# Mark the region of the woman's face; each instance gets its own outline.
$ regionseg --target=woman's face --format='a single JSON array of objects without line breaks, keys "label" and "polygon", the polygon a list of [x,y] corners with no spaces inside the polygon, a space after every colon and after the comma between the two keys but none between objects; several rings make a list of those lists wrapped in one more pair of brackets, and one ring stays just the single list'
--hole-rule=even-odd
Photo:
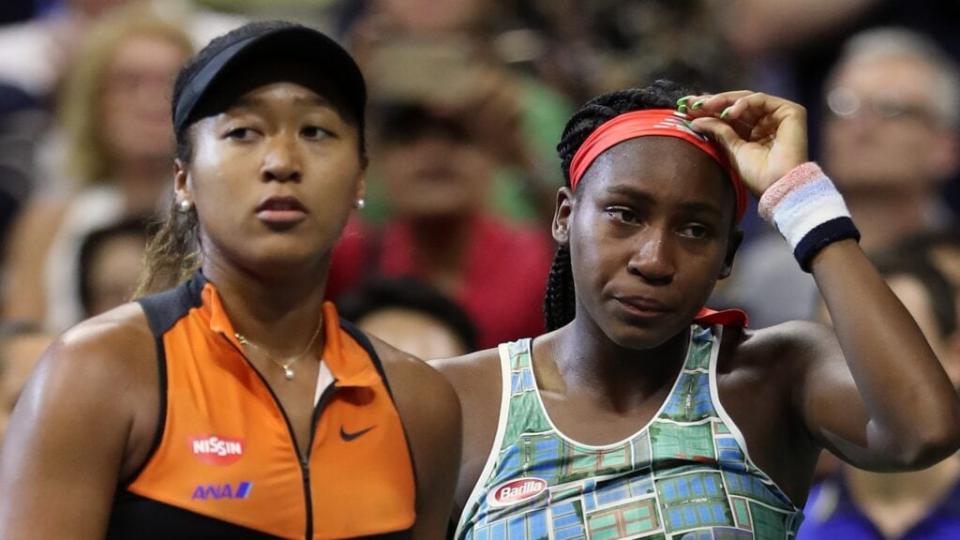
[{"label": "woman's face", "polygon": [[103,75],[101,110],[101,138],[112,161],[169,160],[173,153],[173,134],[170,126],[169,105],[173,82],[178,70],[189,54],[182,46],[161,35],[144,34],[127,37],[117,48]]},{"label": "woman's face", "polygon": [[679,139],[662,137],[644,137],[623,142],[601,155],[589,168],[573,201],[562,197],[553,232],[558,241],[568,240],[578,301],[576,317],[588,316],[614,343],[627,348],[648,349],[661,345],[686,327],[706,300],[725,268],[734,210],[733,191],[717,165],[704,152]]},{"label": "woman's face", "polygon": [[192,125],[189,133],[194,147],[190,164],[178,164],[177,199],[193,201],[199,217],[204,257],[208,262],[226,263],[258,272],[290,271],[291,266],[303,268],[326,260],[362,190],[363,167],[358,149],[358,131],[355,123],[345,118],[329,99],[312,89],[319,86],[288,82],[297,78],[277,78],[278,82],[259,84],[234,99],[224,112],[201,119]]},{"label": "woman's face", "polygon": [[406,138],[383,142],[379,150],[381,172],[390,200],[391,207],[397,215],[406,218],[419,218],[445,216],[463,216],[472,214],[486,202],[495,171],[495,160],[488,150],[465,133],[455,133],[448,129],[428,126],[411,126]]},{"label": "woman's face", "polygon": [[422,359],[449,358],[466,354],[470,352],[452,328],[443,320],[416,310],[399,307],[387,307],[368,314],[356,321],[360,329],[383,340],[395,347]]},{"label": "woman's face", "polygon": [[129,301],[136,288],[137,278],[141,270],[146,241],[145,235],[136,233],[115,234],[103,241],[95,251],[89,262],[88,277],[88,284],[90,295],[87,316],[95,316]]}]

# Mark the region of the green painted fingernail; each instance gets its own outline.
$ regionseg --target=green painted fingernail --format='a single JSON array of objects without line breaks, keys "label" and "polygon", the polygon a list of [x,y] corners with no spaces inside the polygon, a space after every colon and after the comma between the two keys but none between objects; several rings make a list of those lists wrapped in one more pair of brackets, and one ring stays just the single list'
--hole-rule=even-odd
[{"label": "green painted fingernail", "polygon": [[701,99],[692,104],[691,110],[696,110],[702,107],[706,100],[707,99]]},{"label": "green painted fingernail", "polygon": [[732,106],[726,108],[721,112],[720,117],[721,119],[725,119],[725,118],[731,110],[732,108]]},{"label": "green painted fingernail", "polygon": [[684,96],[677,100],[676,104],[677,104],[678,109],[682,107],[684,108],[686,107],[686,103],[690,98],[692,96]]},{"label": "green painted fingernail", "polygon": [[682,113],[686,113],[687,111],[687,106],[684,104],[678,106],[678,112]]}]

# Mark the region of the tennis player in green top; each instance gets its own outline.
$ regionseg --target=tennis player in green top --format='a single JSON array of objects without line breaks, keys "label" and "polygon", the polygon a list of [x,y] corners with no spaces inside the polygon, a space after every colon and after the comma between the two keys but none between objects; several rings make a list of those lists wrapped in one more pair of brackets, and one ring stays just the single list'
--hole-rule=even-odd
[{"label": "tennis player in green top", "polygon": [[[960,443],[960,401],[918,327],[863,254],[857,242],[859,234],[839,193],[816,164],[808,161],[805,109],[789,100],[747,91],[695,96],[664,80],[647,88],[620,91],[596,97],[571,118],[558,147],[567,183],[558,193],[552,233],[559,246],[550,276],[546,302],[547,334],[437,364],[457,388],[464,410],[464,450],[456,503],[461,512],[456,538],[482,540],[541,538],[781,539],[795,536],[817,456],[823,447],[858,467],[876,470],[902,470],[926,466],[956,451]],[[800,266],[814,275],[835,324],[835,333],[815,323],[796,322],[748,331],[744,312],[714,312],[703,308],[717,280],[730,274],[748,191],[760,198],[760,212],[790,243]]]}]

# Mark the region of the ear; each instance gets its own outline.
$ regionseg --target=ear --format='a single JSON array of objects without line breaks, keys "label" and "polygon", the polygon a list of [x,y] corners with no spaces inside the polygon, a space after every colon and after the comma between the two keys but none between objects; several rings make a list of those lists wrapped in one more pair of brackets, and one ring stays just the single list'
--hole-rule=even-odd
[{"label": "ear", "polygon": [[725,279],[731,274],[736,253],[743,240],[743,231],[738,228],[731,233],[723,265],[718,279]]},{"label": "ear", "polygon": [[177,203],[184,201],[192,201],[192,198],[190,177],[187,165],[181,159],[174,159],[174,187],[175,199]]},{"label": "ear", "polygon": [[354,201],[364,200],[366,196],[366,173],[367,169],[365,165],[360,173],[356,184]]},{"label": "ear", "polygon": [[567,187],[562,187],[557,191],[555,212],[552,224],[552,235],[555,241],[562,245],[566,245],[569,241],[569,223],[574,204],[572,191]]}]

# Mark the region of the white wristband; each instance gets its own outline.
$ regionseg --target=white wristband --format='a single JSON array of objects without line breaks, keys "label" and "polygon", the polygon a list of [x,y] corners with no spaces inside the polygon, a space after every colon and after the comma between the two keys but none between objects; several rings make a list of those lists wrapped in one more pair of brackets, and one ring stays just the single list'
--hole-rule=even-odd
[{"label": "white wristband", "polygon": [[809,272],[812,259],[823,247],[838,240],[852,238],[859,240],[860,236],[841,195],[816,163],[808,162],[794,168],[767,189],[761,197],[758,208],[761,217],[776,227],[793,249],[795,256],[803,269]]}]

